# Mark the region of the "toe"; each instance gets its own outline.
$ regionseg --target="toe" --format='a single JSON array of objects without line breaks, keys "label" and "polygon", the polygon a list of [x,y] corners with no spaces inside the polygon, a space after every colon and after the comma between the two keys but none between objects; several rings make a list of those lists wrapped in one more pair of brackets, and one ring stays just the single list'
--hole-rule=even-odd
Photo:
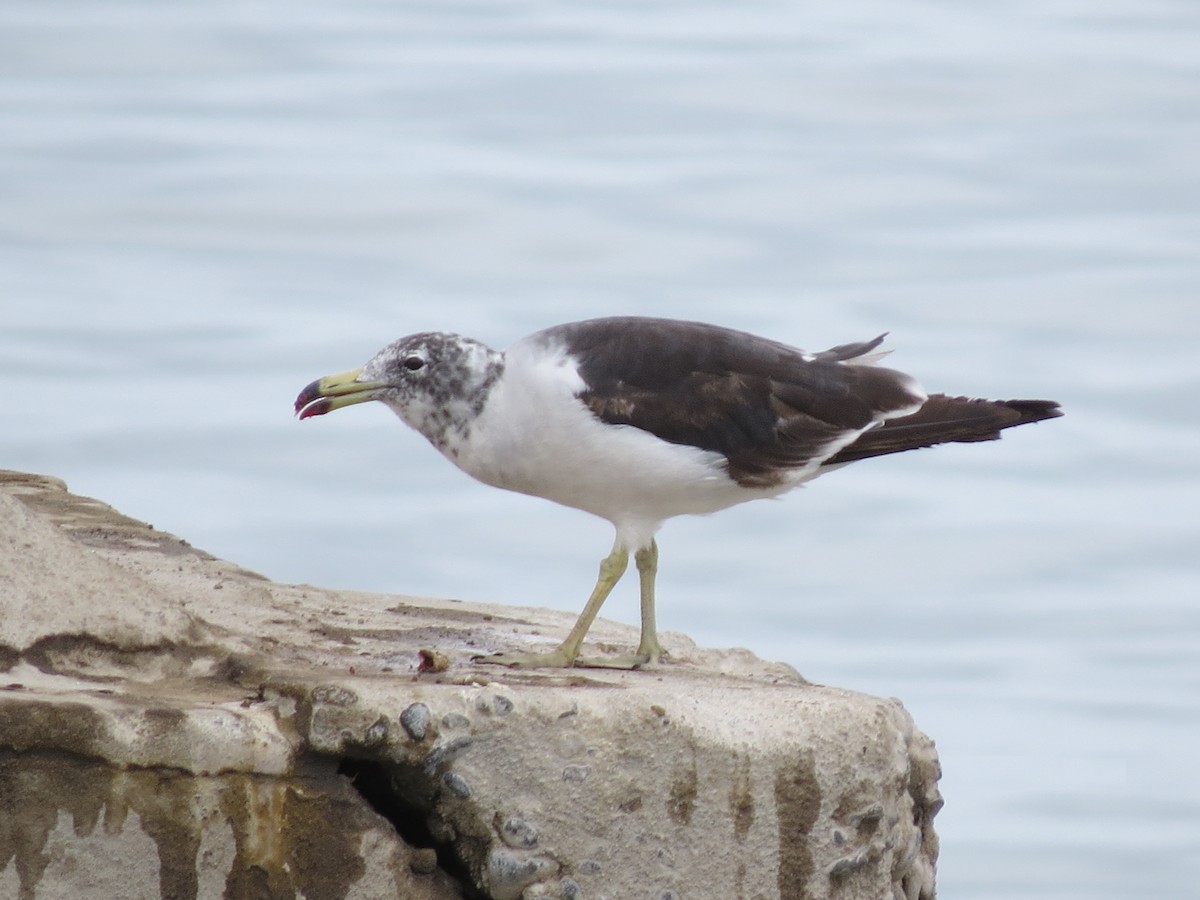
[{"label": "toe", "polygon": [[574,662],[560,649],[544,653],[501,652],[493,654],[476,656],[472,658],[473,662],[488,665],[499,665],[514,668],[570,668]]}]

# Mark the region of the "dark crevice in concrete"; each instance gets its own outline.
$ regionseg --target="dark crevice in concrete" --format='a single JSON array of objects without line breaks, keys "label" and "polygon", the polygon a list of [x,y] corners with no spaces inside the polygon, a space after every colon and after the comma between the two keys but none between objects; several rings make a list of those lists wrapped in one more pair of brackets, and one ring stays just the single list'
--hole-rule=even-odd
[{"label": "dark crevice in concrete", "polygon": [[349,779],[352,786],[375,812],[391,823],[400,838],[412,848],[435,850],[439,867],[462,888],[464,900],[489,900],[488,895],[479,890],[466,866],[448,843],[436,840],[429,827],[427,812],[398,789],[395,768],[374,760],[345,757],[339,761],[337,773]]}]

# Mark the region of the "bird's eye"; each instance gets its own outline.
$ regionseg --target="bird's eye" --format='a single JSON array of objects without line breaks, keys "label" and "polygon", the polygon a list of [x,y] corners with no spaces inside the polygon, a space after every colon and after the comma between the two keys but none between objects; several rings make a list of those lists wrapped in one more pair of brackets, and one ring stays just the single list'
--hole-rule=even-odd
[{"label": "bird's eye", "polygon": [[415,356],[409,356],[402,361],[402,365],[407,369],[411,371],[419,370],[425,365],[425,361],[421,357]]}]

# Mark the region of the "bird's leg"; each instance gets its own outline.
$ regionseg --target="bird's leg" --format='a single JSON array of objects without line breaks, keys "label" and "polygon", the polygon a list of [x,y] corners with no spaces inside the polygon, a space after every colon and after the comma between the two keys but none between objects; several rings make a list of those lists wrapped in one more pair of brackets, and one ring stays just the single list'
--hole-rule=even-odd
[{"label": "bird's leg", "polygon": [[575,663],[585,637],[601,607],[613,588],[625,572],[628,564],[628,552],[622,547],[617,546],[601,563],[598,580],[586,605],[568,636],[559,647],[560,651],[566,654],[571,661],[569,665]]},{"label": "bird's leg", "polygon": [[652,539],[650,543],[636,552],[635,561],[639,573],[641,610],[641,638],[636,652],[632,655],[579,659],[576,664],[580,666],[632,669],[658,663],[665,653],[658,641],[655,612],[655,584],[658,554],[656,542]]},{"label": "bird's leg", "polygon": [[657,570],[658,550],[656,542],[652,539],[649,545],[637,551],[635,559],[640,578],[641,618],[641,636],[636,656],[643,661],[638,665],[656,664],[665,653],[658,641],[655,611],[655,583]]},{"label": "bird's leg", "polygon": [[499,653],[475,658],[478,662],[516,667],[570,667],[577,664],[579,652],[585,636],[604,602],[628,566],[628,552],[618,544],[609,555],[601,562],[598,580],[586,605],[566,639],[555,650],[544,653]]}]

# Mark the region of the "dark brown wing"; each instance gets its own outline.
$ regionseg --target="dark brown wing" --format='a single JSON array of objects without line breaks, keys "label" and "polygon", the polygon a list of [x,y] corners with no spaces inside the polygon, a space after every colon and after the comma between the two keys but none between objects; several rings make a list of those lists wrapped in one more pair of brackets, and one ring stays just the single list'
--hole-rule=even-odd
[{"label": "dark brown wing", "polygon": [[865,365],[843,365],[843,361],[865,355],[876,348],[883,338],[812,354],[750,334],[700,323],[627,317],[594,320],[551,328],[542,334],[548,341],[561,341],[577,364],[586,387],[579,398],[604,422],[641,428],[664,440],[719,452],[727,458],[730,477],[745,485],[777,484],[786,470],[819,462],[852,434],[890,414],[910,409],[922,398],[911,379],[899,372]]},{"label": "dark brown wing", "polygon": [[833,465],[950,442],[973,442],[999,439],[1003,429],[1063,415],[1057,402],[1042,400],[1019,400],[997,401],[934,394],[916,413],[891,419],[861,435],[856,441],[825,460],[824,465]]}]

